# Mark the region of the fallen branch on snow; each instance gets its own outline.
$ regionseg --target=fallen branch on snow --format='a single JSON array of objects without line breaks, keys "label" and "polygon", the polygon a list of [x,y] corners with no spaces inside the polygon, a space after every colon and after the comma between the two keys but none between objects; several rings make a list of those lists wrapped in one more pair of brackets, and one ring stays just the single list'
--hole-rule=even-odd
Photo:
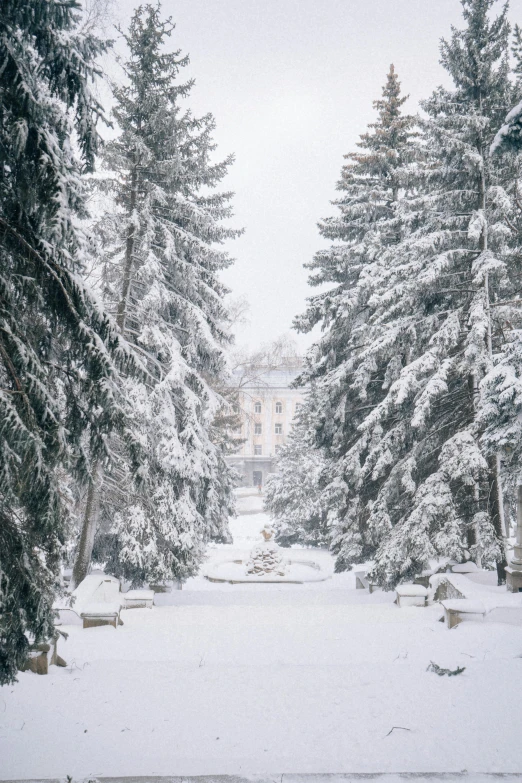
[{"label": "fallen branch on snow", "polygon": [[439,676],[445,676],[443,675],[454,676],[460,674],[464,671],[466,667],[457,667],[454,671],[446,668],[442,668],[437,664],[431,661],[429,666],[427,667],[426,671],[431,671],[435,673]]},{"label": "fallen branch on snow", "polygon": [[390,735],[393,731],[398,729],[407,731],[411,731],[411,729],[404,727],[399,726],[395,726],[390,729],[391,730],[387,733],[386,737]]}]

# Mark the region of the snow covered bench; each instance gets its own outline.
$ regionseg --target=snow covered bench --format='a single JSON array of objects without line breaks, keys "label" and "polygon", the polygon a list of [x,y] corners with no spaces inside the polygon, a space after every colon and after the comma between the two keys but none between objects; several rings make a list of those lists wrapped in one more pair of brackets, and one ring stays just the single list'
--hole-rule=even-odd
[{"label": "snow covered bench", "polygon": [[354,573],[356,585],[356,589],[369,589],[369,583],[366,577],[366,573],[363,571],[358,571]]},{"label": "snow covered bench", "polygon": [[431,560],[428,568],[424,570],[414,578],[414,584],[419,584],[429,589],[430,583],[430,578],[435,575],[447,572],[454,566],[457,565],[456,561],[446,558],[441,558],[443,559]]},{"label": "snow covered bench", "polygon": [[452,599],[462,599],[466,598],[466,592],[473,587],[470,581],[461,575],[454,575],[450,573],[436,574],[430,577],[429,584],[429,588],[433,602],[439,602]]},{"label": "snow covered bench", "polygon": [[[124,602],[120,589],[119,579],[102,574],[89,574],[72,593],[69,603],[57,606],[60,622],[64,624],[82,624],[84,628],[102,625],[115,625],[122,624],[120,617],[121,606]],[[115,612],[118,618],[115,622]]]},{"label": "snow covered bench", "polygon": [[56,665],[62,667],[67,665],[64,659],[58,655],[57,648],[59,634],[57,631],[54,636],[46,643],[42,643],[34,645],[30,648],[28,657],[20,669],[22,671],[31,671],[42,676],[48,674],[48,669],[49,665]]},{"label": "snow covered bench", "polygon": [[121,604],[119,602],[115,603],[102,602],[89,604],[81,613],[81,617],[83,621],[83,629],[87,628],[110,625],[117,629],[118,624],[122,624],[120,617]]},{"label": "snow covered bench", "polygon": [[148,588],[155,593],[170,593],[174,590],[182,590],[182,582],[179,578],[175,580],[172,580],[161,583],[149,583]]},{"label": "snow covered bench", "polygon": [[128,609],[135,608],[152,608],[154,600],[154,591],[145,589],[133,589],[123,594],[124,604],[124,608]]},{"label": "snow covered bench", "polygon": [[365,571],[356,571],[354,573],[356,584],[356,589],[367,589],[371,595],[374,591],[382,589],[379,586],[373,583],[368,580],[367,575]]},{"label": "snow covered bench", "polygon": [[474,562],[470,561],[462,564],[456,564],[451,566],[451,572],[455,574],[464,574],[475,573],[480,570]]},{"label": "snow covered bench", "polygon": [[[445,611],[444,616],[450,629],[463,619],[483,619],[489,622],[501,622],[516,625],[522,625],[522,595],[518,593],[513,594],[497,586],[496,572],[477,569],[465,574],[461,573],[449,573],[433,575],[430,579],[430,600],[441,603],[443,607],[456,605],[458,617],[455,619],[450,617],[455,611]],[[464,611],[465,607],[471,607],[478,605],[480,612],[473,617],[474,613]]]},{"label": "snow covered bench", "polygon": [[419,606],[424,607],[427,605],[428,591],[426,587],[418,584],[401,584],[396,587],[397,605],[400,608],[411,606]]},{"label": "snow covered bench", "polygon": [[444,611],[444,615],[447,627],[451,629],[460,623],[465,620],[483,620],[486,614],[486,609],[483,603],[477,600],[463,599],[450,599],[441,601]]}]

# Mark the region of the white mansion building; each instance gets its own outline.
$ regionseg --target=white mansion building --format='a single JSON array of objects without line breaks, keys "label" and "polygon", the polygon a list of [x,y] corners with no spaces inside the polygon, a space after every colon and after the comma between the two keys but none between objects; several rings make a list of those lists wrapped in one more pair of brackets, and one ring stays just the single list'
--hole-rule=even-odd
[{"label": "white mansion building", "polygon": [[292,360],[275,368],[258,368],[248,376],[238,379],[238,392],[242,423],[240,437],[245,439],[237,453],[226,458],[242,476],[241,486],[262,486],[268,473],[275,472],[275,457],[281,447],[287,441],[295,414],[303,400],[303,390],[290,388],[290,384],[297,376],[302,368],[301,360]]}]

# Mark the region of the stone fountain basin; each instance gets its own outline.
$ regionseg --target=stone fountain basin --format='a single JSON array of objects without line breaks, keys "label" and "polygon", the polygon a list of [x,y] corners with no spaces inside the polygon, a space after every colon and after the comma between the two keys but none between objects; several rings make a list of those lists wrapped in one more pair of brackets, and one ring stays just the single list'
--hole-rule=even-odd
[{"label": "stone fountain basin", "polygon": [[312,561],[304,560],[288,560],[285,575],[271,574],[246,574],[246,568],[248,560],[232,560],[214,564],[209,567],[204,575],[207,580],[212,582],[236,584],[259,583],[276,583],[299,584],[326,581],[332,577],[323,571],[320,565]]}]

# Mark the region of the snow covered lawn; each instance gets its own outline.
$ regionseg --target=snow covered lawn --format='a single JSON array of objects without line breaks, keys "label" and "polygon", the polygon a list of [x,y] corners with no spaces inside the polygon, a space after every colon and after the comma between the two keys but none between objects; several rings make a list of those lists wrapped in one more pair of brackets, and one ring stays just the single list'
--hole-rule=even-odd
[{"label": "snow covered lawn", "polygon": [[[70,638],[60,649],[68,668],[51,667],[48,677],[22,672],[16,685],[0,689],[0,778],[165,775],[233,773],[428,771],[522,771],[519,698],[522,682],[522,627],[468,621],[450,632],[439,621],[440,607],[398,609],[392,602],[395,594],[356,592],[352,575],[335,575],[330,581],[309,585],[213,585],[196,578],[183,591],[160,597],[171,605],[123,611],[124,627],[69,628]],[[266,518],[258,514],[235,521],[235,547],[217,547],[211,554],[216,560],[249,545]],[[431,660],[443,667],[466,666],[464,674],[449,678],[425,671]],[[319,553],[320,560],[331,567],[329,554]]]}]

